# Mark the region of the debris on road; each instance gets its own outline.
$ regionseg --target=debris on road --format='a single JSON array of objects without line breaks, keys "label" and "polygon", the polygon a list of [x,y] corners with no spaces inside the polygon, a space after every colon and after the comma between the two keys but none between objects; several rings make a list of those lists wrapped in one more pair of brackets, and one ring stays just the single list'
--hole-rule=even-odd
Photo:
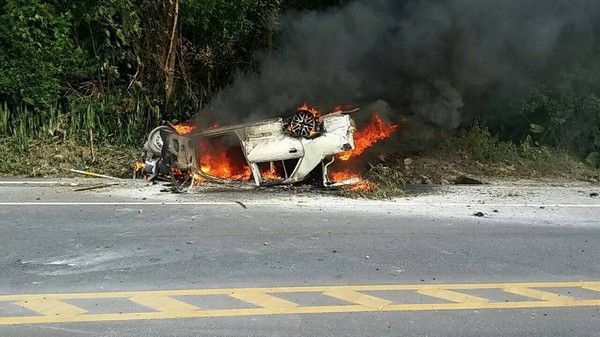
[{"label": "debris on road", "polygon": [[594,197],[592,198],[597,197],[598,197],[599,194],[595,192],[591,193],[590,192],[590,197]]},{"label": "debris on road", "polygon": [[119,185],[118,183],[114,183],[112,184],[105,184],[82,188],[74,189],[74,191],[86,191],[91,190],[104,188],[114,186]]},{"label": "debris on road", "polygon": [[480,212],[475,212],[473,215],[477,217],[484,217],[485,215],[483,212],[479,211]]},{"label": "debris on road", "polygon": [[480,180],[473,178],[465,176],[460,176],[456,178],[455,183],[455,184],[462,185],[480,185],[484,183]]},{"label": "debris on road", "polygon": [[70,169],[70,171],[76,173],[98,178],[102,178],[116,180],[122,180],[121,178],[105,175],[87,171],[78,170],[74,169]]}]

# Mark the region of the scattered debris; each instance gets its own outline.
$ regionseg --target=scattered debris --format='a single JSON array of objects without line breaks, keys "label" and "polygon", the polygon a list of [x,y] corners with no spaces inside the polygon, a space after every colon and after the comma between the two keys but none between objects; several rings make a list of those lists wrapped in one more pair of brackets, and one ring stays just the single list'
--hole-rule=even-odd
[{"label": "scattered debris", "polygon": [[598,197],[599,194],[595,192],[591,193],[590,192],[590,197],[594,197],[592,198]]},{"label": "scattered debris", "polygon": [[118,183],[113,183],[115,184],[105,184],[88,187],[82,188],[74,189],[74,191],[85,191],[90,190],[99,189],[112,186],[119,185]]},{"label": "scattered debris", "polygon": [[370,257],[371,256],[367,255],[366,254],[365,259],[370,259]]},{"label": "scattered debris", "polygon": [[405,269],[396,269],[391,271],[387,274],[389,274],[393,276],[398,276],[405,271],[403,270]]},{"label": "scattered debris", "polygon": [[122,180],[121,178],[100,174],[92,172],[85,171],[73,169],[70,169],[70,171],[76,173],[85,175],[93,177],[109,179],[116,180]]},{"label": "scattered debris", "polygon": [[454,182],[454,183],[460,185],[479,185],[483,184],[483,182],[477,179],[472,178],[465,176],[458,176]]},{"label": "scattered debris", "polygon": [[498,213],[499,211],[496,209],[493,210],[494,213]]},{"label": "scattered debris", "polygon": [[239,201],[234,201],[242,207],[242,208],[247,209],[247,206],[243,203]]},{"label": "scattered debris", "polygon": [[264,246],[268,246],[269,244],[270,243],[266,242],[265,241]]},{"label": "scattered debris", "polygon": [[484,217],[485,215],[483,212],[479,211],[480,212],[475,212],[473,215],[477,217]]}]

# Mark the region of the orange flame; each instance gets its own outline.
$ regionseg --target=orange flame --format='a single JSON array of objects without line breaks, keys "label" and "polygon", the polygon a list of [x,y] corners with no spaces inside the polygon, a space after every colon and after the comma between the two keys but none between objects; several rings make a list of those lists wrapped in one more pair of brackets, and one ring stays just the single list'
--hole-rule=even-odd
[{"label": "orange flame", "polygon": [[358,178],[361,179],[362,177],[357,173],[352,172],[348,170],[344,170],[346,171],[342,171],[334,172],[330,173],[330,176],[333,181],[338,182],[354,178]]},{"label": "orange flame", "polygon": [[370,123],[362,129],[357,131],[353,134],[355,149],[338,154],[338,158],[344,161],[348,160],[351,158],[359,155],[379,141],[387,138],[395,131],[402,127],[405,122],[405,119],[402,124],[391,124],[386,122],[377,114],[373,113]]},{"label": "orange flame", "polygon": [[318,121],[319,115],[319,113],[317,109],[313,107],[308,106],[307,103],[302,104],[304,105],[297,107],[298,111],[303,110],[310,112]]},{"label": "orange flame", "polygon": [[[217,142],[213,142],[209,139],[202,139],[197,146],[197,152],[199,167],[201,171],[221,179],[230,180],[250,180],[252,176],[252,171],[241,156],[241,160],[237,159],[235,153],[233,153],[239,150]],[[178,179],[185,179],[193,176],[195,184],[199,184],[207,180],[197,173],[190,171],[183,171],[173,167],[172,174]],[[260,173],[264,180],[283,180],[277,170],[268,168]],[[192,124],[181,123],[173,126],[177,133],[184,135],[189,133],[196,129],[196,125]],[[208,128],[211,129],[219,126],[215,124]],[[142,169],[145,165],[141,163]]]},{"label": "orange flame", "polygon": [[374,184],[367,180],[363,180],[361,175],[357,173],[352,172],[348,170],[334,172],[330,173],[331,179],[336,182],[339,182],[350,179],[355,178],[361,179],[357,183],[350,187],[350,190],[356,192],[366,192],[370,191],[374,188]]},{"label": "orange flame", "polygon": [[374,184],[367,180],[362,180],[350,188],[351,191],[358,192],[367,192],[371,191],[375,187]]},{"label": "orange flame", "polygon": [[201,155],[199,161],[201,171],[212,175],[222,179],[235,180],[248,180],[251,176],[251,169],[246,165],[234,165],[228,153],[227,149],[223,149],[221,146],[214,147],[205,142],[201,142],[199,145]]},{"label": "orange flame", "polygon": [[191,133],[196,127],[196,125],[192,124],[182,123],[178,123],[180,124],[172,125],[172,126],[176,131],[178,134],[183,135]]},{"label": "orange flame", "polygon": [[341,105],[337,105],[333,108],[331,112],[333,113],[346,110],[352,109],[354,106],[352,104],[348,103],[347,104]]},{"label": "orange flame", "polygon": [[275,169],[268,169],[261,172],[261,177],[262,175],[263,180],[279,180],[283,179],[277,172]]},{"label": "orange flame", "polygon": [[141,161],[137,161],[133,163],[133,168],[134,172],[136,172],[144,169],[145,167],[145,163]]}]

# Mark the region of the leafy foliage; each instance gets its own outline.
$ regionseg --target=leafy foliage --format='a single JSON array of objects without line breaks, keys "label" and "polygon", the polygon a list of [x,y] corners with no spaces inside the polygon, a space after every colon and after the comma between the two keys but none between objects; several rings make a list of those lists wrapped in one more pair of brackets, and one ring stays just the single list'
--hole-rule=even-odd
[{"label": "leafy foliage", "polygon": [[75,46],[71,38],[70,23],[72,16],[69,11],[59,11],[53,6],[38,0],[7,0],[4,6],[0,7],[0,101],[6,101],[13,105],[26,104],[35,108],[51,106],[62,92],[63,85],[70,80],[75,80],[89,75],[89,68],[87,68],[83,51]]},{"label": "leafy foliage", "polygon": [[[204,107],[213,95],[230,84],[236,72],[256,71],[255,54],[273,47],[277,40],[277,24],[280,13],[287,10],[302,12],[312,10],[324,11],[346,4],[349,0],[107,0],[0,0],[0,136],[11,136],[20,147],[25,147],[31,139],[57,138],[78,140],[82,143],[89,141],[91,131],[96,142],[136,143],[152,128],[163,120],[186,119]],[[582,31],[575,27],[565,29],[557,44],[554,56],[531,83],[529,95],[518,97],[509,92],[492,102],[486,102],[481,110],[471,113],[486,122],[491,131],[477,125],[465,141],[477,160],[495,160],[511,152],[499,139],[507,140],[539,150],[546,146],[563,148],[597,166],[596,154],[600,152],[600,50],[600,23],[591,31]]]},{"label": "leafy foliage", "polygon": [[[252,0],[241,1],[157,0],[8,0],[0,8],[0,134],[20,137],[19,144],[25,144],[29,138],[60,136],[85,141],[91,128],[101,140],[134,142],[163,119],[185,119],[200,108],[214,92],[226,86],[237,69],[250,65],[255,50],[270,46],[277,16],[281,5],[280,1]],[[57,130],[57,119],[64,130]]]}]

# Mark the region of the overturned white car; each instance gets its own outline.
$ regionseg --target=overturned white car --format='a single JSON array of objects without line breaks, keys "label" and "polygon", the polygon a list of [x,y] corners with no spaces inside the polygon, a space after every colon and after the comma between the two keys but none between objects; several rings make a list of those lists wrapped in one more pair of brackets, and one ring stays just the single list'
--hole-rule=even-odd
[{"label": "overturned white car", "polygon": [[[157,127],[151,132],[144,146],[145,169],[151,181],[160,176],[171,178],[178,188],[183,188],[199,180],[218,182],[226,182],[253,178],[257,186],[269,184],[290,184],[305,180],[314,171],[320,167],[320,179],[325,187],[332,184],[328,174],[328,166],[334,162],[336,154],[354,150],[353,134],[355,130],[354,122],[349,114],[359,109],[344,110],[338,107],[331,112],[320,116],[317,111],[304,105],[290,118],[277,118],[257,122],[211,128],[204,130],[198,130],[192,125],[182,128],[175,125]],[[232,160],[230,154],[232,139],[237,141],[237,151],[244,162],[235,169],[230,168]],[[227,169],[220,170],[216,168],[227,164]],[[215,145],[218,139],[222,140],[220,145]]]}]

